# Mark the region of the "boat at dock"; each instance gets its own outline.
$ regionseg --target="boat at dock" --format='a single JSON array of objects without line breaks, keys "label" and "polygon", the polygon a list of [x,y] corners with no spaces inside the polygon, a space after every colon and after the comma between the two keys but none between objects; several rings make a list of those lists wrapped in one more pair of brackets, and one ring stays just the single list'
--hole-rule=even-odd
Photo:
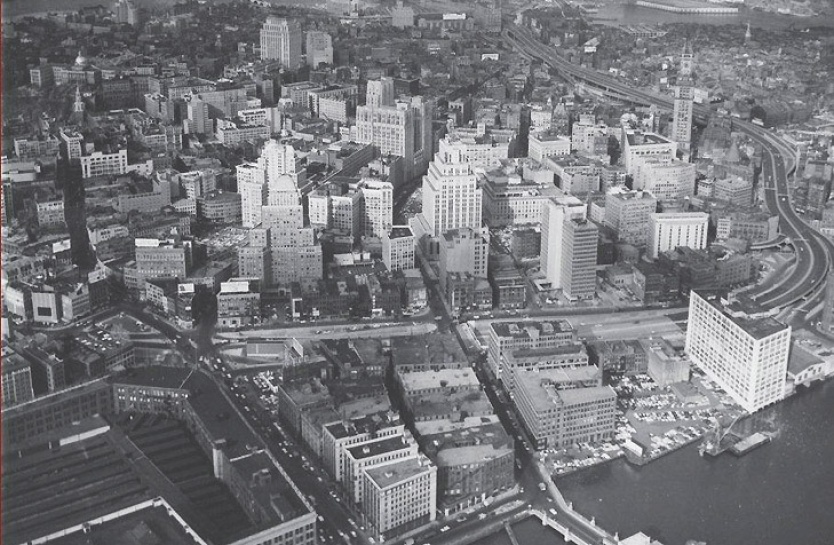
[{"label": "boat at dock", "polygon": [[729,450],[733,454],[739,457],[744,455],[753,450],[765,444],[769,443],[773,438],[769,435],[761,432],[757,432],[742,439],[731,446]]}]

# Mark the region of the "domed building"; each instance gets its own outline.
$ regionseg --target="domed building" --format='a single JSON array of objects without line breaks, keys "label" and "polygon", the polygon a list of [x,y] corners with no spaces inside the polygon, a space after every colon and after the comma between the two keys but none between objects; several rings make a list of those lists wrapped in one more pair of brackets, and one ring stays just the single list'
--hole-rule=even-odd
[{"label": "domed building", "polygon": [[83,55],[81,51],[79,51],[78,55],[75,60],[73,68],[78,69],[82,69],[87,68],[89,63],[87,59]]},{"label": "domed building", "polygon": [[53,71],[54,81],[55,85],[80,84],[96,85],[100,79],[100,70],[97,68],[79,51],[73,65],[53,65]]}]

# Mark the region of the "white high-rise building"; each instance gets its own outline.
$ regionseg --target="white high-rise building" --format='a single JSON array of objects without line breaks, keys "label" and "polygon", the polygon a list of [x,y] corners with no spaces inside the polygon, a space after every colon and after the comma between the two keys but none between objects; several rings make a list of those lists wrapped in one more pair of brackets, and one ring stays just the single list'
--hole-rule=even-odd
[{"label": "white high-rise building", "polygon": [[361,190],[363,199],[364,236],[373,237],[381,237],[388,232],[393,224],[393,185],[389,182],[385,182],[378,180],[367,180],[363,182]]},{"label": "white high-rise building", "polygon": [[242,223],[244,227],[254,227],[261,223],[263,216],[263,206],[275,207],[300,205],[301,195],[298,185],[301,174],[297,172],[295,152],[292,146],[281,144],[274,140],[270,140],[265,145],[257,163],[248,163],[237,166],[237,175],[238,191],[241,195]]},{"label": "white high-rise building", "polygon": [[542,236],[541,241],[541,255],[540,259],[541,269],[552,289],[558,289],[563,287],[562,277],[563,245],[565,222],[575,219],[583,220],[587,218],[587,206],[577,198],[572,196],[553,198],[543,206],[543,217],[541,225]]},{"label": "white high-rise building", "polygon": [[727,306],[716,298],[708,299],[693,290],[690,294],[689,318],[686,339],[686,351],[691,360],[747,411],[752,413],[783,399],[785,394],[786,378],[791,340],[791,328],[771,318],[748,319],[736,308],[738,304]]},{"label": "white high-rise building", "polygon": [[384,233],[382,240],[382,247],[383,261],[389,271],[411,269],[415,267],[415,238],[410,226],[393,226],[388,233]]},{"label": "white high-rise building", "polygon": [[333,65],[333,54],[332,39],[330,35],[325,32],[319,31],[310,31],[306,33],[306,61],[309,66],[316,68],[322,63]]},{"label": "white high-rise building", "polygon": [[371,80],[367,82],[366,97],[366,106],[375,108],[395,106],[395,91],[393,78],[384,77],[379,80]]},{"label": "white high-rise building", "polygon": [[241,195],[242,221],[243,227],[251,228],[261,224],[262,208],[266,203],[267,196],[263,170],[259,168],[257,164],[251,163],[245,163],[237,166],[236,170],[238,191]]},{"label": "white high-rise building", "polygon": [[648,256],[652,259],[657,259],[660,254],[678,247],[687,247],[698,250],[706,248],[709,214],[700,212],[680,213],[656,213],[651,215],[649,219],[649,237],[647,251]]},{"label": "white high-rise building", "polygon": [[284,145],[275,140],[270,140],[265,144],[258,162],[259,167],[263,169],[268,189],[268,204],[272,206],[283,206],[301,204],[301,194],[299,188],[299,175],[296,164],[295,149],[290,145]]},{"label": "white high-rise building", "polygon": [[677,143],[679,148],[687,154],[689,151],[691,138],[694,94],[692,76],[693,53],[688,41],[681,56],[680,67],[677,78],[673,111],[673,120],[671,132],[671,139]]},{"label": "white high-rise building", "polygon": [[421,454],[404,459],[390,462],[365,469],[363,473],[363,485],[364,489],[362,509],[375,535],[382,541],[384,536],[389,539],[408,530],[430,523],[436,519],[437,503],[437,467],[427,458]]},{"label": "white high-rise building", "polygon": [[430,159],[433,146],[432,129],[432,121],[434,109],[432,102],[420,96],[411,97],[407,100],[398,101],[392,105],[387,104],[393,95],[393,82],[389,83],[383,82],[369,82],[367,105],[358,107],[356,114],[356,142],[374,144],[382,155],[390,154],[403,157],[405,178],[409,180],[424,173]]},{"label": "white high-rise building", "polygon": [[460,150],[452,148],[438,152],[429,167],[428,173],[423,177],[422,192],[422,214],[431,230],[430,235],[437,237],[452,229],[468,228],[478,230],[482,225],[482,189],[478,187],[477,177],[470,163],[462,160]]},{"label": "white high-rise building", "polygon": [[277,60],[285,67],[291,69],[298,68],[301,60],[302,40],[302,33],[299,27],[283,18],[273,17],[268,17],[260,32],[261,60]]}]

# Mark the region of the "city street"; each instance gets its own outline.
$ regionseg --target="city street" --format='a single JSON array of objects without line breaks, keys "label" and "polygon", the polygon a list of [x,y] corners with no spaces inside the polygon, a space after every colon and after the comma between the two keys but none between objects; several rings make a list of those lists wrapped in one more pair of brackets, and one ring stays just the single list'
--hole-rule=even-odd
[{"label": "city street", "polygon": [[295,338],[300,339],[317,339],[326,338],[331,339],[354,338],[383,338],[400,336],[423,335],[437,330],[437,325],[433,323],[420,323],[410,322],[406,324],[389,323],[330,325],[324,325],[271,329],[250,330],[237,332],[225,332],[216,334],[215,339],[240,341],[249,340],[271,340]]}]

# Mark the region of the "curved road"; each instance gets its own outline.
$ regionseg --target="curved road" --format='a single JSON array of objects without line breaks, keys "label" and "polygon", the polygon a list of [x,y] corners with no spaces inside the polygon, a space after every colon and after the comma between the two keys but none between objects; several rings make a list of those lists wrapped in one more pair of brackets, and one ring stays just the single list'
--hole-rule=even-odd
[{"label": "curved road", "polygon": [[[762,177],[764,181],[765,200],[769,209],[780,217],[780,231],[792,239],[797,255],[796,266],[790,275],[773,287],[763,290],[752,289],[744,294],[768,310],[777,310],[806,301],[824,281],[834,255],[834,245],[803,222],[792,209],[788,192],[787,178],[795,168],[793,151],[767,129],[738,119],[733,119],[734,127],[759,143],[763,149],[763,164]],[[529,30],[510,24],[504,36],[510,43],[528,55],[539,59],[564,74],[587,82],[644,104],[654,104],[667,109],[673,108],[673,101],[671,97],[631,88],[621,82],[593,70],[571,64],[560,57],[555,49],[539,42]],[[707,117],[713,113],[711,109],[695,104],[695,113]]]}]

